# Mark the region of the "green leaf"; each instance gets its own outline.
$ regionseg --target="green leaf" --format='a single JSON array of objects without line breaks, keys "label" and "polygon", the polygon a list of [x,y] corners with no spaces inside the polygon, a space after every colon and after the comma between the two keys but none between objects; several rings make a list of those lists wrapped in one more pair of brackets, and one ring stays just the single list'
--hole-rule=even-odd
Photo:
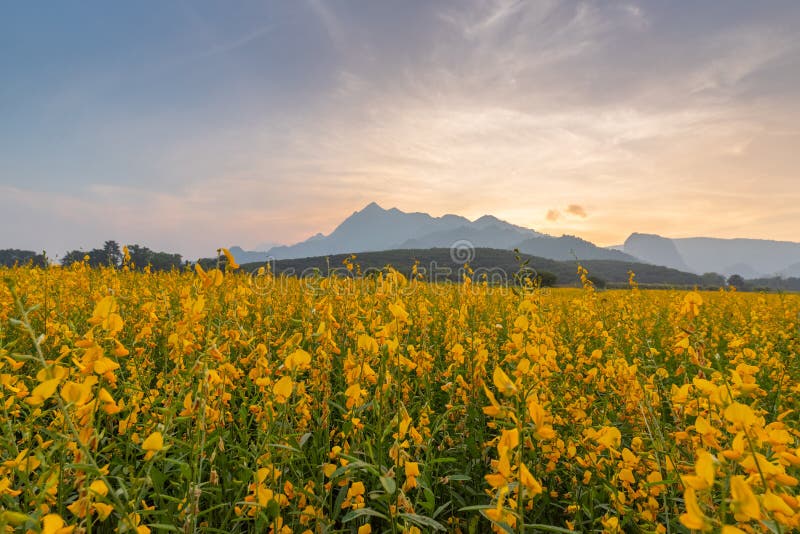
[{"label": "green leaf", "polygon": [[458,510],[459,512],[468,511],[480,511],[488,509],[492,509],[496,507],[495,506],[489,505],[473,505],[469,506],[463,507]]},{"label": "green leaf", "polygon": [[271,521],[275,520],[280,514],[280,505],[275,499],[271,499],[267,504],[264,512],[267,518]]},{"label": "green leaf", "polygon": [[485,513],[485,511],[481,511],[481,514],[489,520],[490,520],[492,524],[497,526],[498,527],[509,534],[515,534],[513,528],[512,530],[511,526],[504,522],[497,522],[490,519]]},{"label": "green leaf", "polygon": [[432,459],[428,462],[429,464],[450,463],[454,463],[458,461],[456,458],[450,457],[439,457],[441,458],[436,458]]},{"label": "green leaf", "polygon": [[354,519],[364,516],[368,516],[375,517],[388,521],[389,519],[387,516],[370,508],[362,508],[358,509],[352,510],[345,515],[342,520],[342,523],[346,523]]},{"label": "green leaf", "polygon": [[416,514],[408,513],[400,513],[399,516],[419,526],[427,527],[439,531],[446,531],[446,528],[442,524],[435,520],[431,518],[424,516]]},{"label": "green leaf", "polygon": [[532,529],[535,531],[553,532],[565,534],[577,534],[577,531],[572,530],[560,527],[553,526],[540,524],[525,524],[524,526],[525,530]]},{"label": "green leaf", "polygon": [[432,516],[434,519],[444,512],[447,508],[451,506],[452,502],[452,500],[450,500],[440,506],[433,512]]},{"label": "green leaf", "polygon": [[288,450],[298,454],[302,453],[299,449],[287,445],[272,443],[266,445],[269,447],[271,447]]},{"label": "green leaf", "polygon": [[183,531],[174,526],[174,525],[158,523],[148,523],[147,525],[148,527],[157,531],[164,531],[179,532]]},{"label": "green leaf", "polygon": [[389,477],[381,476],[379,479],[383,487],[389,495],[393,495],[396,491],[397,487],[394,479]]}]

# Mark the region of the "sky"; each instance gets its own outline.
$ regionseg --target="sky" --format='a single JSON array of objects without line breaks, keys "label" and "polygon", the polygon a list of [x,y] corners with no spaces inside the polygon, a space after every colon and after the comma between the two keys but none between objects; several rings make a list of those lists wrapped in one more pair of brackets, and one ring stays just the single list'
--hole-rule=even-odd
[{"label": "sky", "polygon": [[477,217],[488,214],[553,235],[574,234],[604,246],[622,243],[632,231],[675,237],[704,236],[800,240],[800,1],[726,2],[415,1],[399,2],[301,0],[289,2],[287,1],[8,2],[0,4],[0,247],[47,251],[52,258],[74,248],[92,249],[108,239],[182,253],[187,258],[213,255],[218,247],[238,244],[247,249],[298,242],[318,232],[329,233],[348,215],[374,200],[386,208]]}]

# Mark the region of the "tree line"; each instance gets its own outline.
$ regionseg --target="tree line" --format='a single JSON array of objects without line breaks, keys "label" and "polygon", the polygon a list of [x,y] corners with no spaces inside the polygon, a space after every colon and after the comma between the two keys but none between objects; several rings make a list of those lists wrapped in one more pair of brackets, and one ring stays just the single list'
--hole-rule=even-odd
[{"label": "tree line", "polygon": [[[94,248],[88,251],[74,250],[68,251],[60,261],[61,266],[68,266],[85,261],[91,267],[109,266],[117,268],[127,265],[132,268],[143,269],[149,266],[150,270],[165,271],[182,268],[189,262],[184,262],[180,254],[154,251],[146,247],[135,244],[127,245],[124,250],[114,239],[105,242],[101,248]],[[14,249],[0,250],[0,266],[9,266],[31,264],[42,267],[50,263],[45,255],[30,251]]]}]

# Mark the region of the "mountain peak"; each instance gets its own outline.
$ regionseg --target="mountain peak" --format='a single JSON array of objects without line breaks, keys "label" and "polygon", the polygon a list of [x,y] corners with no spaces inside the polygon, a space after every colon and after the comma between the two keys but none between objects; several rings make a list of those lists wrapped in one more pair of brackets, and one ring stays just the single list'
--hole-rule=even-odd
[{"label": "mountain peak", "polygon": [[384,209],[380,205],[373,201],[363,208],[359,213],[377,213],[387,211]]}]

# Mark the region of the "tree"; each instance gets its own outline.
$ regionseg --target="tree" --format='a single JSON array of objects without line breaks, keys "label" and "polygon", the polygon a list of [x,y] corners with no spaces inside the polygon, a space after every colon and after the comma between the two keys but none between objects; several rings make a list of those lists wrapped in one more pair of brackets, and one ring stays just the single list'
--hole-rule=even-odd
[{"label": "tree", "polygon": [[163,252],[156,252],[146,247],[134,244],[128,246],[128,250],[130,257],[130,261],[136,268],[141,269],[149,265],[151,269],[165,271],[173,269],[180,269],[182,266],[182,258],[180,254],[175,254]]},{"label": "tree", "polygon": [[710,288],[714,287],[716,288],[723,287],[726,282],[725,278],[721,275],[715,272],[706,272],[701,277],[701,282],[702,286]]},{"label": "tree", "polygon": [[64,266],[69,266],[83,261],[87,253],[83,251],[79,250],[73,250],[66,253],[64,257],[61,260],[61,264]]},{"label": "tree", "polygon": [[16,265],[24,265],[30,263],[35,266],[43,267],[47,264],[44,254],[38,254],[32,251],[15,249],[4,249],[0,251],[0,266],[6,266],[10,267]]},{"label": "tree", "polygon": [[122,255],[119,244],[113,240],[105,241],[102,251],[104,263],[110,266],[118,267],[121,265],[123,256]]},{"label": "tree", "polygon": [[728,278],[727,283],[730,286],[734,287],[738,290],[745,288],[745,280],[741,275],[737,274],[733,274]]},{"label": "tree", "polygon": [[607,286],[607,281],[603,278],[594,275],[590,275],[588,278],[597,289],[605,289]]},{"label": "tree", "polygon": [[557,285],[558,277],[554,273],[543,271],[537,274],[537,281],[540,287],[553,287]]}]

